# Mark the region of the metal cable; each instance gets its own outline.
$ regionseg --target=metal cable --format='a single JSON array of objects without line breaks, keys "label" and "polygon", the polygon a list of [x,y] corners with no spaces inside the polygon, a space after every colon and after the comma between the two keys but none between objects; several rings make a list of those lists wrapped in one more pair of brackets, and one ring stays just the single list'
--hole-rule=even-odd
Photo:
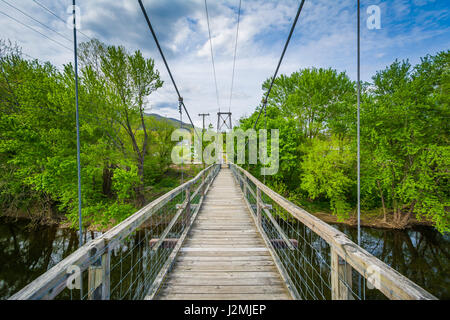
[{"label": "metal cable", "polygon": [[[360,93],[361,89],[360,70],[360,0],[357,0],[357,62],[357,242],[360,247],[361,243],[361,238],[360,215],[360,161]],[[358,279],[359,295],[361,295],[361,276],[359,275]]]},{"label": "metal cable", "polygon": [[[66,23],[66,20],[65,20],[59,16],[51,10],[37,1],[38,0],[31,0],[43,9],[47,11],[49,13],[54,16],[61,21],[65,23]],[[79,33],[83,35],[90,40],[94,40],[93,39],[84,33],[82,31],[78,30]]]},{"label": "metal cable", "polygon": [[16,19],[2,11],[0,11],[0,13],[8,17],[18,23],[30,29],[53,42],[63,47],[71,52],[72,52],[72,49],[69,48],[63,44],[58,41],[51,38],[37,30],[30,26]]},{"label": "metal cable", "polygon": [[253,129],[255,129],[261,115],[262,111],[266,107],[268,98],[272,89],[274,83],[277,75],[285,54],[296,25],[304,4],[306,0],[302,0],[299,7],[288,37],[286,42],[281,56],[276,69],[273,77],[272,78],[271,83],[265,97],[263,101],[263,105],[260,111],[253,127]]},{"label": "metal cable", "polygon": [[[181,162],[181,184],[179,185],[182,185],[184,180],[183,174],[183,170],[184,154],[184,147],[182,143],[181,148],[182,155]],[[182,116],[181,100],[179,104],[180,123],[180,129],[184,128],[183,127]]]},{"label": "metal cable", "polygon": [[211,59],[212,63],[213,71],[215,86],[217,103],[219,111],[220,113],[219,93],[218,89],[216,73],[214,56],[213,51],[212,39],[211,34],[210,24],[209,19],[209,15],[207,3],[207,0],[205,0],[204,3],[205,3],[205,7],[207,22],[209,38],[210,48]]},{"label": "metal cable", "polygon": [[153,37],[162,58],[166,68],[169,74],[170,78],[178,96],[179,101],[183,107],[186,113],[194,131],[197,136],[198,140],[200,138],[196,129],[194,125],[187,109],[184,103],[182,96],[181,96],[173,76],[168,64],[161,47],[155,32],[151,24],[150,20],[148,16],[145,8],[142,2],[142,0],[138,0],[140,6]]},{"label": "metal cable", "polygon": [[38,20],[33,17],[15,6],[4,0],[0,0],[9,6],[13,8],[29,18],[38,23],[47,29],[53,32],[54,32],[69,42],[72,43],[72,40],[45,24]]},{"label": "metal cable", "polygon": [[231,86],[230,93],[229,112],[231,112],[231,106],[233,94],[234,80],[235,74],[235,70],[237,51],[238,42],[239,32],[240,22],[241,8],[242,0],[239,0],[238,18],[237,23],[236,36],[234,54],[233,64],[232,75]]}]

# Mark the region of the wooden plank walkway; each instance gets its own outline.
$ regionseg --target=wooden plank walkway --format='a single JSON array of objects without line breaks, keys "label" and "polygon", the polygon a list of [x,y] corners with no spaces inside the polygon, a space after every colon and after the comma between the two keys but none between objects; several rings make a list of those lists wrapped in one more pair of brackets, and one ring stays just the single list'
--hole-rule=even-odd
[{"label": "wooden plank walkway", "polygon": [[279,300],[292,299],[277,269],[270,253],[259,233],[244,201],[243,195],[239,187],[236,183],[229,169],[222,169],[211,186],[204,203],[176,259],[173,270],[169,274],[162,287],[156,299],[197,300],[250,300],[254,299],[269,300],[275,299]]}]

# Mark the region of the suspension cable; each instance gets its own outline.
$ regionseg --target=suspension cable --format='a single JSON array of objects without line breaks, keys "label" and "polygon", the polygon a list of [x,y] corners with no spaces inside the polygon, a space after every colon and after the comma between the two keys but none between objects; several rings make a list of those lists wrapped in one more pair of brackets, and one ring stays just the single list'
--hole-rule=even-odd
[{"label": "suspension cable", "polygon": [[38,23],[47,29],[57,34],[72,44],[72,40],[67,37],[59,32],[38,20],[32,16],[28,14],[19,8],[15,6],[7,1],[3,0],[1,0],[2,2],[11,7],[17,11],[18,11],[27,17]]},{"label": "suspension cable", "polygon": [[162,58],[166,68],[169,74],[170,78],[178,96],[179,102],[183,107],[186,113],[194,131],[197,136],[197,137],[200,141],[200,138],[196,129],[193,123],[189,113],[185,105],[182,97],[177,86],[171,71],[165,57],[155,32],[151,24],[150,20],[148,16],[145,8],[142,2],[142,0],[138,0],[140,6],[153,37]]},{"label": "suspension cable", "polygon": [[233,94],[233,90],[235,73],[235,69],[237,52],[238,40],[239,34],[240,18],[241,12],[241,8],[242,0],[239,0],[238,18],[237,23],[236,36],[234,54],[233,65],[232,74],[231,87],[230,92],[229,111],[230,113],[231,111],[231,107]]},{"label": "suspension cable", "polygon": [[257,118],[254,124],[253,129],[255,129],[261,115],[262,111],[266,108],[267,102],[269,96],[276,78],[281,64],[283,60],[285,54],[296,25],[304,4],[306,0],[302,0],[299,7],[295,18],[288,37],[286,42],[281,56],[276,69],[274,75],[271,80],[271,83],[265,97],[263,101],[263,105],[261,108]]},{"label": "suspension cable", "polygon": [[46,38],[62,47],[63,47],[71,52],[72,52],[72,49],[69,48],[63,44],[58,41],[51,38],[41,32],[26,24],[13,17],[2,11],[0,11],[0,13],[4,15],[13,20],[19,24],[28,28]]},{"label": "suspension cable", "polygon": [[217,104],[220,112],[219,94],[217,81],[215,64],[212,41],[210,24],[209,17],[209,13],[207,4],[207,0],[204,1],[205,5],[205,9],[207,21],[208,31],[210,47],[210,51],[212,64],[214,78],[216,94]]},{"label": "suspension cable", "polygon": [[[39,2],[36,0],[32,0],[32,1],[46,11],[50,14],[54,16],[61,21],[65,23],[66,23],[66,21],[44,5]],[[77,32],[83,35],[90,40],[94,40],[93,39],[84,33],[80,30],[77,31]]]}]

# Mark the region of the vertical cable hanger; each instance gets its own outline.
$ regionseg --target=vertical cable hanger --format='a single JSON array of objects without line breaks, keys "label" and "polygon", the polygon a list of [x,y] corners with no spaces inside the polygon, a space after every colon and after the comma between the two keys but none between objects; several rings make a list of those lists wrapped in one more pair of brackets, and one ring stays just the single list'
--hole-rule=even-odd
[{"label": "vertical cable hanger", "polygon": [[[265,125],[266,137],[266,143],[268,143],[267,125],[267,106],[265,103],[264,110]],[[266,176],[264,173],[264,184],[266,184]],[[267,151],[268,153],[268,150]]]},{"label": "vertical cable hanger", "polygon": [[79,226],[79,244],[80,248],[83,244],[82,225],[82,211],[81,188],[81,176],[80,153],[80,137],[79,114],[79,110],[78,87],[78,67],[77,44],[77,39],[76,16],[76,9],[75,11],[76,2],[77,1],[73,0],[73,20],[74,54],[75,81],[76,121],[77,143],[77,160],[78,182],[78,204]]},{"label": "vertical cable hanger", "polygon": [[[357,242],[360,247],[361,243],[361,236],[360,213],[360,159],[360,96],[361,90],[360,67],[360,0],[357,0]],[[358,287],[359,291],[359,296],[361,296],[361,275],[359,275]]]},{"label": "vertical cable hanger", "polygon": [[[73,33],[74,53],[75,85],[76,119],[76,126],[77,148],[77,169],[78,191],[78,201],[79,235],[79,246],[80,248],[83,244],[82,219],[82,204],[81,181],[81,171],[80,148],[81,150],[80,141],[80,136],[79,113],[79,101],[78,94],[79,96],[78,83],[78,66],[77,43],[77,38],[76,15],[76,0],[73,0],[73,13]],[[80,289],[80,297],[83,298],[83,285],[81,280]]]},{"label": "vertical cable hanger", "polygon": [[358,228],[358,246],[361,242],[360,223],[360,94],[361,90],[360,69],[360,0],[358,0],[357,3],[358,8],[357,17],[358,20],[357,25],[357,200]]},{"label": "vertical cable hanger", "polygon": [[[183,170],[184,156],[184,149],[183,142],[182,140],[181,151],[182,155],[181,160],[181,186],[184,182]],[[183,98],[179,98],[179,105],[180,123],[180,129],[184,128],[183,127],[182,116],[182,108]],[[182,194],[182,199],[183,197],[183,192]]]}]

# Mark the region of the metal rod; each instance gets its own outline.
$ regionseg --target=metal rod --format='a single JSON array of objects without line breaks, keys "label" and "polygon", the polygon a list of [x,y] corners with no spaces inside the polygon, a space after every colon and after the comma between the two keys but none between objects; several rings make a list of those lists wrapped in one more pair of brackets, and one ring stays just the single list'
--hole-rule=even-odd
[{"label": "metal rod", "polygon": [[360,0],[357,0],[358,6],[358,11],[357,15],[358,19],[357,26],[357,204],[358,226],[358,246],[361,242],[360,223],[360,93],[361,89],[360,70]]},{"label": "metal rod", "polygon": [[[184,182],[183,170],[184,156],[184,152],[183,139],[181,146],[181,152],[182,156],[181,161],[181,186]],[[182,100],[179,101],[179,105],[180,123],[180,129],[184,128],[183,127],[183,124],[182,119],[183,121],[182,114]]]},{"label": "metal rod", "polygon": [[73,25],[74,47],[74,57],[75,79],[75,84],[76,106],[76,120],[77,142],[77,154],[78,188],[78,205],[79,227],[79,244],[80,248],[83,244],[82,229],[82,210],[81,187],[81,175],[80,152],[80,137],[79,114],[79,110],[78,87],[78,69],[77,46],[77,39],[76,16],[76,2],[77,1],[73,0]]},{"label": "metal rod", "polygon": [[[361,237],[360,214],[360,93],[361,89],[360,70],[360,0],[357,0],[357,242],[360,247],[361,243]],[[358,282],[358,292],[360,298],[361,296],[361,276],[359,273]]]},{"label": "metal rod", "polygon": [[[83,246],[83,240],[82,217],[82,198],[81,191],[81,175],[80,138],[79,112],[78,84],[78,68],[77,45],[77,39],[76,16],[76,0],[73,0],[73,25],[74,47],[74,57],[75,79],[75,85],[76,107],[76,120],[77,142],[77,164],[78,186],[78,207],[79,229],[79,247]],[[80,300],[83,300],[83,278],[80,274]]]}]

